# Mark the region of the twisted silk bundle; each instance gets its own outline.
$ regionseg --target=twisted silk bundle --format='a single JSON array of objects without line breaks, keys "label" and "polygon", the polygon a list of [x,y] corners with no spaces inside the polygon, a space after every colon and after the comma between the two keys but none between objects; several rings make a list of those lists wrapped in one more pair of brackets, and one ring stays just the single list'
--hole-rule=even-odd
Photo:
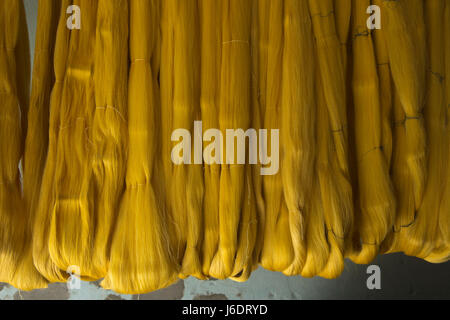
[{"label": "twisted silk bundle", "polygon": [[0,65],[1,73],[0,90],[1,102],[0,129],[0,225],[0,281],[9,283],[27,289],[40,288],[46,286],[46,281],[33,266],[30,251],[31,232],[29,211],[22,200],[21,174],[19,170],[19,164],[23,159],[25,140],[27,133],[27,119],[29,99],[30,80],[30,61],[27,30],[24,7],[21,1],[1,2],[0,9]]},{"label": "twisted silk bundle", "polygon": [[[155,116],[158,105],[158,85],[156,81],[156,74],[153,70],[152,61],[158,58],[156,54],[159,28],[157,24],[160,8],[158,2],[153,0],[135,0],[130,3],[130,17],[133,21],[130,30],[130,56],[131,64],[128,88],[128,121],[129,139],[135,143],[129,145],[126,187],[120,207],[118,219],[113,239],[110,258],[111,262],[107,278],[103,281],[102,286],[122,293],[147,292],[164,287],[175,281],[177,273],[176,262],[172,257],[168,243],[168,237],[164,212],[160,202],[155,195],[153,177],[156,165],[155,155],[157,135],[153,135],[150,131],[155,130],[157,120]],[[154,30],[153,33],[142,32],[145,30]],[[154,232],[147,232],[150,228]]]},{"label": "twisted silk bundle", "polygon": [[[0,1],[0,281],[24,290],[43,288],[54,282],[66,282],[73,275],[89,281],[101,280],[101,287],[130,295],[162,289],[186,277],[228,279],[244,283],[259,266],[291,276],[335,278],[342,274],[346,257],[356,263],[367,264],[381,254],[400,252],[434,263],[445,263],[450,257],[450,0],[49,0],[40,0],[31,81],[27,27],[22,0]],[[367,22],[375,21],[382,27],[373,29]],[[377,6],[379,13],[371,16],[372,6]]]}]

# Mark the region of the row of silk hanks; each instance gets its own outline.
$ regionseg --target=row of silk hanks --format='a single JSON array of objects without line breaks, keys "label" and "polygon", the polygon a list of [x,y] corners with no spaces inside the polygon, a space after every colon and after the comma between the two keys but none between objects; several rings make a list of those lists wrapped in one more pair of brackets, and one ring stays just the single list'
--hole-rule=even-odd
[{"label": "row of silk hanks", "polygon": [[50,283],[67,281],[73,268],[83,281],[101,281],[103,288],[129,294],[144,293],[164,288],[183,278],[247,280],[258,266],[290,276],[336,278],[343,272],[345,259],[365,265],[381,254],[400,252],[434,263],[446,262],[450,256],[450,0],[39,0],[34,56],[32,65],[23,0],[2,0],[0,6],[0,280],[23,290],[44,288]]}]

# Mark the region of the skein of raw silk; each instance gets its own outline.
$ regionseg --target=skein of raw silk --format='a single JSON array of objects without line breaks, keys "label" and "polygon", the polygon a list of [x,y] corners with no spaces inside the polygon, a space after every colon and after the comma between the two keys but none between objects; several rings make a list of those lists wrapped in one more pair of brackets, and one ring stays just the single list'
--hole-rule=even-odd
[{"label": "skein of raw silk", "polygon": [[[175,26],[173,13],[174,9],[175,1],[162,1],[161,28],[161,55],[160,78],[161,106],[161,160],[164,176],[162,184],[163,193],[165,197],[164,205],[164,209],[167,214],[169,239],[171,248],[173,248],[177,263],[181,265],[185,251],[186,241],[186,225],[184,210],[180,211],[176,210],[172,192],[174,187],[174,165],[171,158],[173,143],[171,139],[174,128],[174,110],[173,106],[174,86],[174,55],[175,45],[174,30]],[[184,199],[180,195],[180,200]]]},{"label": "skein of raw silk", "polygon": [[[319,274],[323,278],[335,278],[343,272],[344,268],[344,261],[345,247],[351,230],[353,218],[352,211],[351,186],[340,170],[337,157],[334,151],[334,142],[328,115],[328,111],[324,95],[322,81],[317,69],[317,71],[315,92],[316,92],[317,115],[316,120],[317,151],[315,168],[320,189],[319,193],[314,189],[315,194],[312,202],[315,213],[311,214],[323,214],[325,219],[326,235],[329,247],[329,252],[328,261]],[[321,199],[317,202],[316,197]]]},{"label": "skein of raw silk", "polygon": [[282,73],[281,118],[281,135],[283,158],[283,165],[281,169],[284,198],[289,211],[289,220],[290,232],[293,244],[294,258],[288,269],[284,270],[285,275],[299,275],[305,262],[306,255],[305,234],[307,229],[305,216],[313,213],[307,211],[307,202],[313,195],[314,166],[315,158],[315,125],[316,121],[315,112],[315,92],[314,88],[315,80],[314,46],[311,21],[309,16],[308,5],[305,1],[300,2],[296,0],[285,0],[284,7],[284,44]]},{"label": "skein of raw silk", "polygon": [[[25,66],[29,65],[29,54],[28,50],[23,54],[18,54],[19,42],[28,41],[28,34],[21,29],[26,23],[22,0],[15,0],[8,2],[1,2],[0,7],[0,96],[1,101],[0,126],[0,233],[0,282],[8,282],[18,286],[18,279],[14,279],[24,251],[27,247],[28,237],[28,220],[22,200],[19,166],[23,153],[24,138],[26,133],[21,121],[22,113],[27,112],[28,106],[23,105],[28,99],[25,95],[22,86],[28,88],[29,76],[29,69]],[[30,275],[30,281],[39,281],[39,276],[36,274]],[[20,83],[19,79],[26,79],[25,83]],[[27,276],[23,274],[19,277]]]},{"label": "skein of raw silk", "polygon": [[407,156],[406,129],[404,125],[405,114],[398,93],[395,89],[393,92],[393,117],[394,121],[393,136],[393,149],[391,169],[391,174],[396,196],[397,208],[396,220],[392,231],[383,242],[383,252],[386,253],[398,252],[402,250],[402,243],[407,243],[408,241],[405,235],[405,229],[412,224],[402,226],[401,217],[408,217],[415,209],[415,202],[413,190],[413,183],[409,168],[407,164]]},{"label": "skein of raw silk", "polygon": [[[439,221],[442,243],[440,252],[437,252],[437,257],[428,257],[427,260],[430,261],[432,259],[439,263],[447,261],[450,259],[450,167],[447,160],[446,171],[447,169],[447,178],[445,190],[442,197],[442,201],[439,216]],[[447,132],[447,159],[450,159],[450,1],[446,0],[445,5],[445,14],[444,19],[445,23],[444,30],[445,41],[444,39],[445,47],[445,104],[447,112],[446,124]]]},{"label": "skein of raw silk", "polygon": [[[194,134],[194,121],[200,120],[200,80],[199,76],[200,68],[199,54],[200,48],[198,36],[199,31],[198,14],[198,4],[196,0],[178,1],[172,0],[168,3],[171,10],[171,22],[173,26],[173,91],[172,101],[173,115],[172,130],[185,129]],[[194,146],[191,145],[191,164],[178,164],[173,167],[171,186],[171,197],[173,205],[173,214],[178,216],[177,227],[181,229],[184,251],[181,264],[180,277],[185,278],[191,275],[203,280],[202,268],[200,258],[201,243],[203,230],[202,223],[203,196],[204,190],[202,165],[194,164]],[[170,144],[174,146],[175,142]]]},{"label": "skein of raw silk", "polygon": [[[304,273],[314,274],[319,271],[319,276],[326,278],[335,278],[341,274],[344,268],[344,259],[345,245],[350,242],[345,239],[350,235],[350,231],[353,221],[352,186],[339,168],[338,158],[334,150],[333,134],[329,125],[328,111],[322,109],[322,116],[317,117],[317,155],[315,168],[318,174],[320,192],[316,193],[316,197],[320,197],[321,204],[314,200],[314,211],[318,214],[324,214],[327,238],[329,247],[329,254],[327,263],[321,271],[321,266],[313,267],[311,257],[311,249],[308,253],[308,265],[304,269]],[[334,8],[336,31],[341,47],[345,73],[345,78],[350,77],[347,68],[348,43],[351,15],[351,0],[334,0]],[[316,78],[316,94],[318,103],[322,103],[321,107],[326,109],[320,72]],[[326,252],[327,248],[319,241],[317,245],[311,244],[317,249]],[[322,264],[322,258],[317,257],[318,264]],[[322,235],[317,230],[316,235]]]},{"label": "skein of raw silk", "polygon": [[[382,133],[381,137],[384,154],[389,168],[391,163],[392,155],[392,148],[393,140],[392,135],[393,107],[392,80],[390,70],[389,56],[387,50],[384,29],[382,28],[373,30],[373,37],[379,80],[380,101],[381,107]],[[382,7],[382,0],[375,0],[372,4]]]},{"label": "skein of raw silk", "polygon": [[[270,135],[272,129],[280,129],[281,115],[280,111],[281,95],[283,44],[283,30],[284,0],[260,2],[259,10],[260,52],[260,61],[259,80],[261,116],[263,127]],[[263,267],[269,270],[282,271],[289,267],[293,259],[293,250],[289,227],[289,214],[284,201],[281,171],[274,175],[263,176],[263,188],[265,204],[265,212],[263,242],[260,257],[260,262]],[[271,145],[271,139],[268,139],[266,153],[270,155],[277,151]],[[281,163],[280,170],[284,167]]]},{"label": "skein of raw silk", "polygon": [[[203,129],[204,133],[209,129],[218,128],[219,124],[220,72],[222,41],[221,34],[222,28],[220,12],[221,8],[221,3],[217,1],[206,0],[200,2],[202,41],[202,75],[201,98]],[[203,262],[203,273],[208,276],[211,263],[218,246],[219,216],[218,208],[220,173],[220,165],[216,163],[211,165],[205,164],[204,174],[205,178],[204,221]],[[243,281],[247,280],[252,270],[252,256],[256,233],[256,210],[251,177],[247,173],[241,223],[239,229],[238,249],[236,255],[234,267],[232,274],[238,276],[231,279],[238,281]],[[205,162],[210,163],[212,159],[210,147],[206,144],[204,148]],[[221,157],[220,150],[215,149],[215,156]],[[252,170],[248,167],[247,171]]]},{"label": "skein of raw silk", "polygon": [[[426,77],[426,72],[429,67],[427,62],[428,56],[428,49],[427,32],[425,24],[425,18],[424,1],[420,0],[407,1],[406,12],[408,22],[413,23],[409,28],[409,29],[414,40],[414,48],[416,52],[415,58],[417,59],[415,72],[418,74],[418,78],[421,80],[424,87],[421,89],[423,94],[421,103],[422,103],[420,111],[422,119],[423,117],[423,112],[426,107],[426,98],[429,82]],[[408,218],[410,219],[405,221],[399,226],[408,226],[414,223],[418,212],[416,209],[413,216],[402,218],[403,221]],[[398,246],[402,247],[406,243],[407,247],[409,242],[408,236],[406,233],[403,238],[407,241],[400,241]],[[425,126],[425,138],[427,135],[427,129]],[[408,119],[405,123],[405,128],[407,123]]]},{"label": "skein of raw silk", "polygon": [[323,208],[321,202],[319,184],[317,179],[313,183],[311,198],[308,199],[308,203],[306,208],[309,212],[305,218],[305,234],[303,246],[307,247],[305,259],[301,272],[301,276],[307,278],[311,278],[319,275],[326,266],[329,260],[330,254],[330,247],[327,241],[327,235],[326,230],[324,227],[325,224]]},{"label": "skein of raw silk", "polygon": [[[446,161],[445,157],[446,153],[445,136],[445,120],[446,114],[443,76],[444,72],[444,32],[443,28],[444,22],[444,0],[432,0],[425,3],[425,18],[427,29],[429,68],[427,75],[428,91],[425,112],[425,122],[428,135],[428,179],[422,204],[418,211],[413,224],[405,230],[407,241],[401,249],[407,254],[421,258],[425,258],[431,253],[439,239],[438,225],[440,201],[444,184],[443,176],[445,172]],[[405,122],[408,123],[408,117]]]},{"label": "skein of raw silk", "polygon": [[[260,130],[263,122],[261,115],[261,106],[260,99],[261,99],[259,83],[260,79],[260,57],[259,53],[260,41],[260,26],[259,22],[260,16],[259,14],[262,1],[253,1],[252,16],[251,36],[252,82],[252,126],[256,131]],[[264,230],[265,226],[265,204],[263,196],[263,177],[261,173],[262,164],[259,160],[257,164],[252,166],[253,183],[253,187],[257,209],[256,214],[257,226],[255,243],[252,256],[253,264],[253,270],[259,267],[260,255],[263,243]]]},{"label": "skein of raw silk", "polygon": [[[264,201],[262,198],[262,186],[261,163],[247,165],[245,169],[245,181],[241,215],[239,225],[237,243],[237,249],[234,262],[234,267],[230,279],[237,282],[245,282],[250,278],[251,272],[257,268],[259,260],[259,254],[262,242],[261,235],[257,234],[263,230],[260,225],[260,221],[264,211]],[[261,126],[260,108],[257,96],[258,87],[254,84],[258,79],[257,69],[258,69],[256,52],[258,43],[258,6],[257,1],[252,1],[252,10],[250,38],[250,62],[251,73],[250,77],[251,85],[251,106],[249,113],[254,116],[250,118],[250,125],[257,133]],[[258,146],[256,141],[251,142],[249,138],[249,147],[245,149],[249,152],[257,150]],[[250,161],[250,155],[245,158]]]},{"label": "skein of raw silk", "polygon": [[[411,19],[407,14],[409,4],[402,0],[397,1],[384,1],[382,21],[390,63],[392,76],[401,104],[404,108],[405,116],[406,139],[407,165],[410,171],[411,178],[414,185],[413,189],[415,201],[415,210],[418,210],[422,202],[427,175],[426,142],[426,136],[422,112],[425,95],[425,80],[423,76],[425,67],[423,54],[417,49],[422,39],[414,37],[414,33],[419,23],[419,18]],[[401,226],[407,226],[413,221],[414,212],[409,212],[406,217],[401,216]]]},{"label": "skein of raw silk", "polygon": [[95,90],[95,101],[96,105],[91,132],[93,153],[92,167],[96,193],[95,198],[95,236],[92,258],[92,262],[97,278],[102,278],[107,274],[111,234],[115,223],[118,206],[124,183],[127,146],[126,116],[127,96],[128,48],[124,45],[128,40],[128,0],[98,0],[98,6],[95,57],[95,70],[94,74]]},{"label": "skein of raw silk", "polygon": [[[305,218],[305,235],[303,241],[303,245],[306,249],[306,254],[304,263],[301,272],[301,277],[310,278],[318,275],[324,272],[326,275],[334,273],[331,269],[336,267],[330,265],[334,263],[339,264],[339,262],[334,255],[327,240],[327,229],[323,227],[326,225],[325,220],[324,208],[321,201],[319,179],[314,179],[310,195],[305,208],[308,212]],[[323,104],[323,101],[318,101],[317,103]],[[326,129],[329,126],[325,125]],[[317,172],[314,167],[314,172]]]},{"label": "skein of raw silk", "polygon": [[355,262],[365,264],[373,260],[378,253],[379,248],[393,224],[395,216],[395,200],[389,174],[389,168],[383,152],[381,118],[381,108],[379,92],[379,80],[377,74],[376,62],[371,33],[367,28],[365,10],[369,5],[371,1],[355,0],[353,4],[353,88],[355,119],[356,155],[359,190],[359,201],[361,216],[356,217],[356,230],[362,243],[361,251],[349,257]]},{"label": "skein of raw silk", "polygon": [[[25,143],[23,166],[23,180],[24,200],[26,207],[27,225],[30,238],[27,242],[27,246],[21,259],[21,264],[16,273],[18,287],[32,289],[43,288],[48,284],[38,273],[33,264],[31,235],[35,213],[37,206],[45,162],[48,149],[49,131],[49,111],[51,91],[55,81],[54,76],[53,59],[57,25],[60,11],[60,2],[53,0],[40,0],[38,8],[37,27],[34,54],[34,64],[30,105],[28,112],[28,128]],[[37,274],[36,281],[30,281],[29,275]]]},{"label": "skein of raw silk", "polygon": [[245,171],[246,177],[245,175],[244,195],[243,199],[241,217],[238,231],[237,248],[232,275],[229,279],[239,282],[244,282],[248,280],[254,268],[253,257],[253,251],[257,238],[257,206],[254,192],[252,167],[247,166]]},{"label": "skein of raw silk", "polygon": [[155,145],[153,157],[154,161],[154,167],[152,173],[152,185],[162,217],[164,224],[164,230],[166,245],[169,249],[170,256],[175,269],[179,271],[179,265],[177,261],[174,248],[171,244],[170,238],[169,219],[168,211],[166,209],[164,183],[164,173],[161,154],[162,154],[161,123],[161,106],[160,83],[160,75],[162,46],[161,25],[162,6],[161,2],[158,2],[159,12],[155,27],[157,30],[156,35],[155,46],[150,61],[153,79],[154,91],[156,92],[154,96],[156,100],[154,104],[158,107],[154,109],[154,130],[156,134],[155,140]]},{"label": "skein of raw silk", "polygon": [[[445,80],[446,90],[445,88],[446,96],[447,124],[447,143],[448,149],[447,149],[449,160],[450,158],[450,1],[448,0],[446,2],[445,17],[445,28],[444,26],[445,34]],[[450,168],[447,161],[447,183],[446,190],[443,197],[444,201],[441,205],[441,209],[439,223],[441,227],[441,231],[444,239],[448,248],[450,247]]]},{"label": "skein of raw silk", "polygon": [[97,279],[97,274],[92,265],[92,252],[94,236],[94,198],[92,178],[92,138],[90,134],[95,108],[94,85],[94,57],[91,53],[95,50],[95,36],[98,1],[90,0],[80,0],[73,3],[85,9],[81,11],[82,28],[71,30],[66,74],[60,107],[60,119],[54,182],[53,187],[56,197],[48,209],[51,215],[48,247],[52,261],[62,270],[66,270],[71,266],[77,266],[81,276],[87,279]]},{"label": "skein of raw silk", "polygon": [[447,111],[447,120],[446,124],[447,130],[447,164],[446,168],[447,172],[446,177],[446,183],[442,198],[442,202],[440,207],[439,220],[440,231],[447,250],[450,250],[450,167],[448,164],[450,161],[450,30],[450,1],[446,0],[446,4],[444,21],[445,21],[445,26],[444,28],[445,36],[445,92],[446,101],[445,103]]},{"label": "skein of raw silk", "polygon": [[[290,217],[283,194],[283,182],[282,178],[283,166],[283,162],[281,162],[278,173],[272,175],[268,175],[263,177],[264,196],[266,205],[266,210],[264,240],[260,260],[262,266],[267,269],[281,272],[287,269],[293,261],[294,257],[293,245],[291,237],[289,222]],[[261,94],[265,96],[262,115],[263,119],[264,127],[267,131],[269,137],[274,134],[273,130],[279,130],[281,125],[282,91],[283,50],[284,42],[284,27],[283,23],[284,11],[284,0],[270,1],[270,5],[260,8],[265,10],[269,10],[268,17],[264,23],[268,23],[267,46],[267,64],[260,71],[260,75],[264,83],[261,87]],[[267,145],[267,154],[272,155],[280,150],[283,151],[283,144],[272,146],[272,139],[268,137]],[[264,92],[262,88],[266,88]]]},{"label": "skein of raw silk", "polygon": [[339,161],[340,167],[344,174],[348,176],[348,137],[346,116],[346,100],[344,60],[337,35],[336,28],[333,5],[332,0],[309,0],[309,6],[313,24],[313,31],[316,39],[318,63],[324,88],[325,97],[329,112],[329,117],[335,142],[336,151]]},{"label": "skein of raw silk", "polygon": [[[242,217],[239,229],[238,250],[236,256],[233,274],[230,279],[238,282],[242,282],[248,280],[252,271],[258,268],[260,253],[262,248],[264,232],[265,210],[265,205],[263,197],[263,177],[261,173],[262,165],[259,160],[258,163],[247,167],[246,172],[245,190]],[[251,79],[252,83],[251,88],[252,97],[251,110],[251,128],[259,132],[262,123],[259,97],[259,57],[258,53],[259,43],[259,1],[252,1],[251,41]]]},{"label": "skein of raw silk", "polygon": [[[201,27],[201,96],[200,98],[203,132],[207,132],[207,130],[219,128],[220,77],[221,67],[221,61],[222,39],[221,33],[222,29],[221,16],[221,1],[213,0],[200,0],[199,3]],[[214,154],[211,148],[221,142],[214,140],[219,137],[211,137],[211,143],[205,142],[203,150],[205,163],[204,170],[205,191],[203,208],[204,216],[203,220],[204,232],[204,236],[202,244],[202,270],[205,275],[209,275],[209,271],[213,257],[217,250],[219,238],[219,210],[220,174],[220,163],[214,162],[222,156],[220,149],[214,148]]]},{"label": "skein of raw silk", "polygon": [[[405,229],[414,223],[417,212],[417,207],[414,190],[415,186],[409,164],[408,139],[410,128],[406,126],[405,113],[400,94],[400,87],[397,87],[394,95],[394,115],[394,146],[392,156],[392,179],[396,190],[397,206],[396,220],[394,224],[393,232],[385,239],[383,246],[383,251],[390,252],[402,251],[404,246],[408,246],[409,240],[405,233]],[[407,38],[413,39],[415,52],[413,52],[415,61],[413,68],[414,76],[421,81],[422,85],[419,89],[421,90],[423,98],[425,94],[425,77],[426,41],[423,2],[419,0],[408,1],[408,5],[405,9],[406,22],[414,22],[414,26],[409,26],[405,32],[408,32]],[[386,32],[390,32],[388,28],[382,28],[380,32],[383,36]],[[391,59],[389,53],[387,58]],[[383,25],[387,22],[383,20]],[[388,50],[387,42],[385,42],[387,48]]]},{"label": "skein of raw silk", "polygon": [[420,258],[426,258],[432,251],[439,242],[439,217],[440,201],[444,184],[443,176],[447,165],[444,156],[446,155],[445,126],[445,121],[446,113],[444,91],[444,36],[444,1],[438,1],[432,0],[426,2],[425,9],[425,18],[427,29],[429,68],[427,75],[428,88],[429,92],[427,96],[427,105],[425,109],[425,120],[428,136],[428,145],[429,149],[428,158],[428,178],[423,201],[413,224],[405,230],[408,242],[403,249],[406,254],[416,256]]},{"label": "skein of raw silk", "polygon": [[[331,193],[333,189],[327,189],[324,196],[331,195],[330,199],[339,199],[337,203],[333,201],[323,201],[323,205],[329,204],[334,206],[332,210],[325,208],[325,214],[330,215],[326,219],[328,225],[329,233],[332,230],[336,238],[345,238],[351,235],[349,230],[353,225],[353,198],[349,168],[348,156],[349,150],[348,141],[346,89],[345,85],[346,81],[345,62],[337,34],[332,0],[309,0],[310,15],[312,19],[315,38],[318,66],[328,113],[328,117],[330,124],[329,130],[332,135],[333,147],[330,151],[330,160],[336,175],[336,187],[341,195],[337,198]],[[322,189],[327,187],[327,183],[325,179],[321,184]],[[326,167],[323,167],[324,173],[326,177]],[[351,247],[350,241],[347,246]]]},{"label": "skein of raw silk", "polygon": [[156,139],[160,136],[151,128],[155,128],[159,88],[154,78],[151,63],[152,56],[156,54],[159,28],[160,2],[156,0],[131,0],[130,5],[130,46],[131,66],[129,78],[128,97],[128,122],[129,138],[132,142],[129,146],[126,185],[114,234],[111,248],[110,265],[107,276],[102,283],[102,287],[123,293],[144,293],[166,287],[175,281],[177,277],[177,268],[169,247],[168,237],[162,207],[155,195],[152,183],[152,178],[155,166]]},{"label": "skein of raw silk", "polygon": [[53,64],[53,59],[57,27],[60,10],[60,2],[55,0],[39,0],[35,46],[34,53],[34,64],[30,105],[28,113],[28,127],[24,153],[23,168],[23,179],[24,199],[32,222],[37,205],[48,148],[49,138],[49,131],[50,101],[51,93],[55,80]]},{"label": "skein of raw silk", "polygon": [[[223,25],[222,34],[221,91],[219,113],[219,127],[224,137],[226,137],[226,130],[248,129],[250,125],[251,81],[251,49],[250,44],[253,0],[231,0],[222,2],[222,21]],[[246,164],[237,164],[236,146],[233,153],[224,146],[224,162],[221,166],[219,206],[219,243],[218,250],[213,258],[210,270],[210,275],[218,279],[223,279],[232,276],[235,256],[238,248],[238,231],[245,189]],[[234,137],[228,139],[235,141]]]},{"label": "skein of raw silk", "polygon": [[[21,290],[30,290],[47,287],[47,282],[37,271],[33,264],[31,252],[31,234],[32,218],[27,206],[22,197],[23,205],[18,209],[24,211],[15,212],[14,223],[13,227],[18,233],[20,239],[12,240],[17,242],[16,246],[22,245],[16,255],[17,262],[13,276],[8,282],[15,287]],[[18,102],[21,110],[20,116],[21,120],[22,135],[22,139],[25,139],[27,132],[27,118],[29,98],[30,61],[28,35],[24,9],[22,1],[13,3],[11,7],[13,12],[12,17],[18,18],[17,43],[14,53],[16,64],[16,84]],[[25,143],[21,142],[20,146],[24,149]]]},{"label": "skein of raw silk", "polygon": [[49,139],[47,155],[41,183],[41,189],[36,206],[36,210],[33,223],[33,242],[32,240],[33,261],[35,266],[44,277],[51,282],[65,281],[68,275],[57,267],[50,258],[50,254],[48,250],[48,242],[51,216],[49,210],[50,205],[54,202],[55,196],[53,189],[54,177],[57,152],[57,141],[60,129],[60,107],[66,72],[66,64],[68,57],[70,35],[70,31],[66,25],[66,7],[73,2],[70,0],[63,0],[61,3],[61,9],[59,13],[59,17],[55,43],[54,58],[53,65],[55,76],[54,86],[52,90],[50,98],[49,117]]},{"label": "skein of raw silk", "polygon": [[[436,234],[435,246],[431,254],[430,254],[424,259],[432,263],[442,263],[448,261],[450,257],[449,235],[450,231],[450,222],[449,218],[450,214],[450,207],[448,206],[449,196],[448,186],[449,184],[449,169],[448,160],[447,160],[444,166],[444,172],[446,172],[444,180],[444,184],[445,186],[442,194],[439,212],[438,226]],[[450,74],[450,62],[449,58],[450,46],[450,22],[447,20],[450,19],[450,2],[445,0],[444,22],[443,33],[444,39],[442,40],[444,45],[443,52],[444,73],[442,75],[442,79],[444,86],[444,100],[446,119],[446,136],[445,145],[447,149],[445,150],[446,154],[444,155],[445,159],[449,159],[450,146],[449,133],[449,100],[450,88],[448,78]]]},{"label": "skein of raw silk", "polygon": [[[353,220],[352,186],[345,174],[339,168],[339,161],[335,150],[333,135],[330,122],[319,68],[316,66],[316,83],[315,92],[317,104],[316,130],[317,144],[317,149],[315,169],[317,172],[318,184],[320,188],[320,193],[314,189],[315,197],[320,197],[319,202],[313,198],[311,206],[317,214],[323,214],[325,219],[326,237],[329,248],[323,245],[320,230],[315,232],[319,243],[310,245],[323,252],[329,249],[328,261],[324,267],[321,256],[317,257],[317,264],[322,265],[315,267],[311,255],[312,251],[308,250],[308,266],[305,265],[304,274],[314,275],[317,271],[319,276],[332,279],[337,277],[344,271],[344,258],[346,245],[349,245]],[[342,53],[345,65],[347,65],[347,43],[350,26],[351,6],[351,1],[335,0],[336,29],[342,48]],[[350,76],[348,71],[346,77]]]},{"label": "skein of raw silk", "polygon": [[[314,174],[312,184],[310,187],[310,193],[307,199],[305,209],[306,213],[305,218],[305,226],[303,242],[306,252],[301,272],[302,277],[310,278],[320,274],[326,266],[329,270],[332,263],[340,263],[337,261],[329,262],[331,259],[336,260],[327,241],[327,232],[324,208],[322,202],[320,181],[317,177],[316,173],[320,174],[319,167],[323,165],[323,162],[319,162],[319,158],[317,158],[312,169]],[[323,87],[318,73],[311,78],[315,81],[315,103],[317,119],[315,122],[315,132],[318,138],[317,141],[319,148],[324,146],[325,135],[331,138],[329,134],[329,124],[325,100],[323,94]],[[318,156],[321,155],[322,150],[319,149]],[[331,272],[327,269],[325,273]],[[329,180],[332,177],[328,176]]]},{"label": "skein of raw silk", "polygon": [[[268,22],[270,10],[270,0],[261,0],[253,2],[252,31],[251,35],[252,55],[252,101],[253,115],[252,119],[254,128],[258,130],[264,128],[264,120],[266,101],[266,92],[267,60],[268,32],[269,24]],[[264,178],[261,174],[262,163],[259,161],[257,165],[253,167],[255,195],[257,199],[258,209],[258,228],[256,241],[253,255],[255,264],[259,266],[262,250],[264,246],[264,239],[266,224],[266,203],[264,197]]]},{"label": "skein of raw silk", "polygon": [[330,254],[330,248],[327,242],[326,228],[323,228],[325,222],[323,208],[320,201],[320,192],[317,179],[313,185],[313,196],[309,199],[311,203],[308,206],[309,213],[306,218],[306,233],[303,246],[307,247],[307,252],[304,264],[301,272],[301,276],[307,278],[311,278],[320,274],[326,266],[328,262]]},{"label": "skein of raw silk", "polygon": [[173,117],[173,111],[172,107],[173,101],[173,51],[174,42],[173,35],[172,8],[173,2],[169,1],[162,1],[161,6],[161,21],[160,25],[161,31],[161,55],[160,76],[161,130],[161,155],[159,156],[163,171],[163,177],[161,185],[164,197],[163,205],[163,209],[167,214],[168,222],[167,226],[170,239],[170,245],[173,249],[176,260],[180,262],[184,253],[184,228],[181,227],[182,216],[175,212],[171,198],[171,192],[173,164],[171,157],[172,141],[171,141]]}]

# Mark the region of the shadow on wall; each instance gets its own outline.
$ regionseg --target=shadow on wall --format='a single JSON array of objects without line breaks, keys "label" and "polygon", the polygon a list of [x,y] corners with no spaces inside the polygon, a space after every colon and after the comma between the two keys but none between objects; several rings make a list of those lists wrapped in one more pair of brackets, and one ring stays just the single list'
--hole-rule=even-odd
[{"label": "shadow on wall", "polygon": [[99,286],[99,282],[87,283],[83,282],[80,290],[69,290],[66,284],[51,284],[48,289],[26,292],[21,292],[5,284],[0,284],[0,299],[29,300],[75,300],[79,299],[120,300],[176,300],[181,299],[200,300],[251,299],[283,299],[287,300],[314,299],[450,299],[450,263],[434,265],[418,259],[398,254],[377,257],[373,264],[380,267],[380,281],[381,289],[369,290],[366,283],[372,274],[367,273],[368,266],[359,266],[347,260],[345,272],[338,279],[330,280],[319,278],[306,279],[299,277],[287,277],[281,274],[260,269],[255,272],[247,283],[237,283],[230,280],[218,281],[220,280],[200,281],[192,278],[181,280],[169,288],[142,295],[122,295],[109,291],[104,290]]}]

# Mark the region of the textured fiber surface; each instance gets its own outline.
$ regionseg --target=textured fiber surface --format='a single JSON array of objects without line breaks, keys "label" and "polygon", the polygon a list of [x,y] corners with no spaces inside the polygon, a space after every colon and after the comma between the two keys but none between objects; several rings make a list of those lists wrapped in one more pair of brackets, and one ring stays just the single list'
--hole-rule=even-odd
[{"label": "textured fiber surface", "polygon": [[[121,295],[101,289],[99,282],[93,283],[82,283],[81,288],[77,290],[69,290],[66,284],[51,284],[48,289],[29,292],[22,292],[4,284],[0,284],[0,299],[98,299],[106,300],[129,299],[209,299],[213,300],[232,299],[366,299],[427,298],[450,298],[450,263],[435,265],[416,259],[395,254],[377,258],[373,264],[379,265],[381,269],[381,290],[368,290],[366,283],[368,276],[366,266],[359,266],[347,261],[343,275],[337,280],[327,280],[319,278],[307,279],[296,277],[289,278],[280,274],[267,271],[261,269],[253,273],[249,281],[241,284],[229,280],[221,281],[201,281],[191,278],[181,280],[171,287],[148,294],[136,295]],[[38,0],[24,0],[28,19],[31,48],[33,50],[34,45],[37,8]]]}]

